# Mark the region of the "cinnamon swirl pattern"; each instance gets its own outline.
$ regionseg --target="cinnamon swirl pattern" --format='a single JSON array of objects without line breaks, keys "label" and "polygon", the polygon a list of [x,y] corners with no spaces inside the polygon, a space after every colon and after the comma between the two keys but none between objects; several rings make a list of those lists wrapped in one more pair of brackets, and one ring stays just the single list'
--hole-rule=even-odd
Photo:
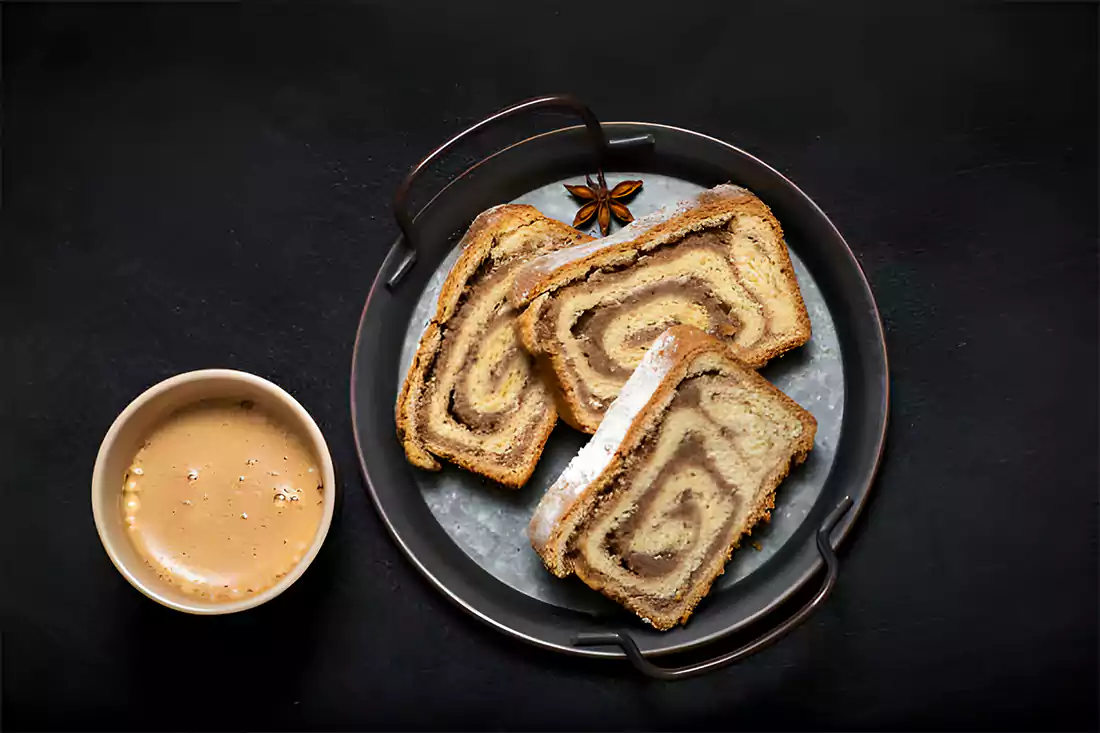
[{"label": "cinnamon swirl pattern", "polygon": [[632,377],[619,399],[643,405],[631,419],[617,444],[607,445],[604,425],[589,444],[604,443],[607,457],[588,480],[552,487],[529,528],[533,543],[555,574],[575,573],[582,581],[632,610],[657,629],[669,629],[686,620],[720,574],[741,537],[773,509],[775,490],[793,463],[802,462],[812,447],[817,424],[812,416],[755,373],[737,362],[722,341],[691,327],[674,327],[651,350],[663,352],[660,359],[644,359],[640,370],[663,372],[648,392]]},{"label": "cinnamon swirl pattern", "polygon": [[779,225],[764,203],[746,190],[723,185],[675,208],[638,221],[614,236],[541,257],[519,270],[512,290],[513,303],[531,303],[519,320],[524,347],[548,363],[560,394],[562,417],[579,429],[592,433],[655,337],[673,324],[691,325],[727,340],[737,357],[754,368],[809,339],[810,324]]},{"label": "cinnamon swirl pattern", "polygon": [[586,235],[544,216],[531,206],[509,205],[488,210],[476,219],[462,241],[463,251],[443,285],[434,318],[428,324],[403,385],[396,408],[397,432],[410,462],[424,469],[439,470],[439,457],[509,486],[521,487],[531,475],[557,417],[551,393],[534,374],[532,360],[520,346],[515,329],[516,311],[507,298],[516,266],[535,256],[592,239]]}]

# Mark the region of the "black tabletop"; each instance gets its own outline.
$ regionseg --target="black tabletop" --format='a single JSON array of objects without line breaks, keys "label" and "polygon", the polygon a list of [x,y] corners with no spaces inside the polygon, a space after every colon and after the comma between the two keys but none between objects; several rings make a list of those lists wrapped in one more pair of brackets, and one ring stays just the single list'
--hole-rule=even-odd
[{"label": "black tabletop", "polygon": [[[447,11],[410,1],[345,10],[215,5],[3,6],[3,264],[0,270],[2,725],[16,728],[329,729],[356,728],[1095,728],[1098,724],[1098,325],[1097,6],[1089,3],[1010,3],[963,11],[803,6],[557,3],[538,11],[519,3],[455,4]],[[576,93],[604,120],[654,120],[705,132],[754,152],[794,180],[828,213],[852,246],[874,289],[888,334],[893,392],[887,455],[870,502],[843,551],[840,582],[827,604],[787,639],[736,667],[672,685],[643,680],[626,665],[563,658],[507,639],[463,614],[419,576],[386,534],[360,479],[347,406],[351,347],[362,304],[382,255],[396,236],[388,201],[405,170],[426,152],[473,120],[521,98],[558,90]],[[341,483],[338,515],[323,551],[303,578],[278,600],[244,615],[198,619],[164,609],[134,591],[111,565],[97,538],[88,501],[91,470],[100,440],[117,413],[144,388],[175,373],[202,367],[233,367],[268,377],[297,396],[327,434]]]}]

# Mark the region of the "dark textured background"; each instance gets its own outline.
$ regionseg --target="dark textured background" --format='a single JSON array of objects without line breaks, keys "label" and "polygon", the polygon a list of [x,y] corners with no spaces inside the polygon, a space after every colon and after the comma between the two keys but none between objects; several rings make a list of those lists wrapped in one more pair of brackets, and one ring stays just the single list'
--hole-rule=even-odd
[{"label": "dark textured background", "polygon": [[[1017,3],[953,13],[770,5],[767,9],[631,5],[617,17],[578,2],[542,12],[502,3],[437,12],[406,2],[344,11],[222,6],[3,6],[3,260],[0,269],[2,724],[9,728],[718,727],[1096,728],[1098,721],[1097,7],[1091,3]],[[735,668],[678,685],[646,682],[625,666],[565,659],[518,644],[465,617],[417,575],[385,533],[359,478],[347,404],[352,339],[371,277],[395,233],[387,205],[400,176],[419,156],[475,118],[513,101],[547,91],[574,91],[605,119],[647,119],[702,130],[760,155],[803,187],[843,231],[871,280],[886,324],[894,388],[887,457],[871,502],[845,550],[840,584],[826,606],[788,639]],[[131,398],[169,374],[216,365],[250,370],[285,386],[313,413],[330,440],[343,490],[337,523],[314,567],[277,602],[238,617],[192,618],[157,607],[126,585],[99,546],[87,498],[91,469],[102,433]]]}]

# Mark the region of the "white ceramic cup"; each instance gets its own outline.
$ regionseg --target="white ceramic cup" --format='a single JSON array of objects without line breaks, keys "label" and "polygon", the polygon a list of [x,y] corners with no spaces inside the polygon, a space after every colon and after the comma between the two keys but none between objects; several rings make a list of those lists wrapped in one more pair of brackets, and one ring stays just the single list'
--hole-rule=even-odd
[{"label": "white ceramic cup", "polygon": [[[209,615],[232,613],[255,607],[279,595],[304,573],[322,546],[330,527],[336,500],[336,487],[333,463],[321,431],[306,410],[288,393],[273,383],[249,373],[223,369],[207,369],[180,374],[154,385],[129,404],[112,424],[101,444],[93,471],[91,496],[94,519],[102,544],[119,572],[138,590],[165,606],[188,613]],[[162,580],[139,554],[128,536],[120,505],[125,474],[139,448],[156,424],[178,409],[202,400],[221,398],[252,401],[301,437],[318,461],[325,487],[323,513],[313,542],[298,564],[272,587],[241,600],[222,602],[199,599]]]}]

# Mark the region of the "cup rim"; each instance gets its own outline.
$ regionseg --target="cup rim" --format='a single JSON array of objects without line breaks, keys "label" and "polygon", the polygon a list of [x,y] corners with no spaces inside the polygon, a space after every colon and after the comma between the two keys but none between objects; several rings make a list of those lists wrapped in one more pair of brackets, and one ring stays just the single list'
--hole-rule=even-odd
[{"label": "cup rim", "polygon": [[[91,497],[94,521],[101,543],[115,568],[135,588],[149,598],[171,609],[195,615],[219,615],[235,613],[256,607],[280,595],[302,575],[317,555],[327,536],[333,517],[336,499],[335,472],[330,452],[321,430],[307,410],[289,393],[271,381],[250,373],[233,369],[212,368],[185,372],[168,378],[151,386],[130,402],[114,420],[100,444],[92,474]],[[322,516],[312,543],[300,561],[274,585],[247,598],[227,603],[185,603],[169,597],[136,576],[120,557],[116,547],[118,540],[113,539],[106,530],[107,519],[99,497],[109,490],[106,461],[123,427],[150,401],[182,385],[212,379],[226,379],[251,385],[266,393],[290,409],[300,423],[319,462],[325,484],[332,489],[325,492]]]}]

